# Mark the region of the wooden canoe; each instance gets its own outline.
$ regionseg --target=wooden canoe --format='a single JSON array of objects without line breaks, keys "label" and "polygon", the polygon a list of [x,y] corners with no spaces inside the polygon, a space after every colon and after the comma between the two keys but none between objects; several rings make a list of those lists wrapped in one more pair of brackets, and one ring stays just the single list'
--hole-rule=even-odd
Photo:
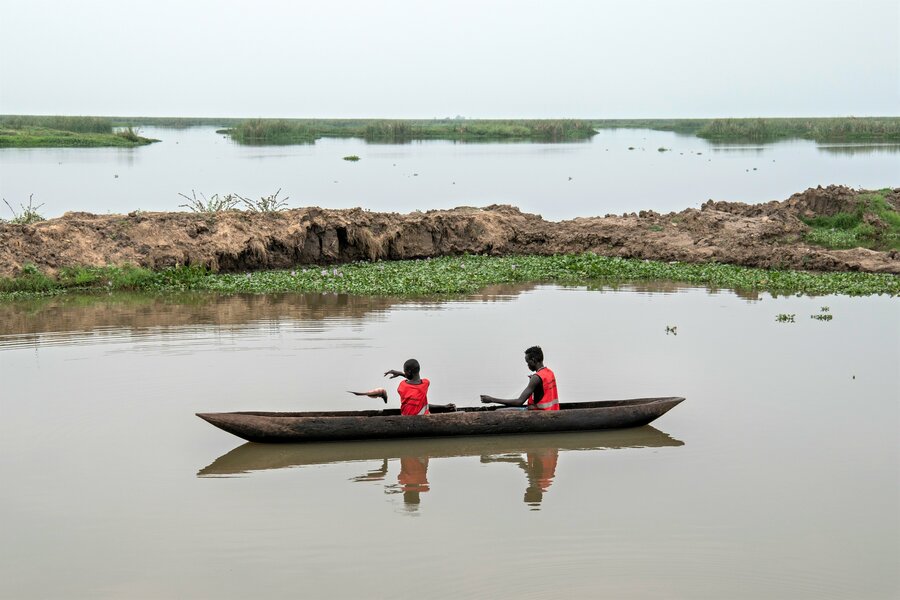
[{"label": "wooden canoe", "polygon": [[585,451],[639,448],[679,447],[685,443],[649,425],[640,427],[601,431],[573,432],[539,435],[466,436],[433,438],[416,438],[337,442],[317,442],[298,444],[267,444],[245,443],[224,454],[198,472],[199,477],[231,476],[253,472],[329,464],[393,460],[409,456],[433,459],[478,456],[486,463],[489,457],[553,451]]},{"label": "wooden canoe", "polygon": [[219,428],[252,442],[273,443],[287,443],[346,440],[513,434],[544,432],[582,431],[636,427],[650,423],[684,400],[681,396],[592,402],[560,403],[560,411],[527,411],[494,406],[467,407],[420,416],[401,416],[398,409],[333,412],[254,412],[196,413],[199,417]]}]

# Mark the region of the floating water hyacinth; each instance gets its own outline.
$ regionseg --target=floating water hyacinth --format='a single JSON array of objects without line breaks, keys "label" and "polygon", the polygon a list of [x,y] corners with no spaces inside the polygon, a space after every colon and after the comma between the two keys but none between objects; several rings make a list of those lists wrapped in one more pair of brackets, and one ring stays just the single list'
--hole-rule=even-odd
[{"label": "floating water hyacinth", "polygon": [[321,276],[326,277],[324,276],[328,276],[328,271],[325,269],[324,268],[321,272]]}]

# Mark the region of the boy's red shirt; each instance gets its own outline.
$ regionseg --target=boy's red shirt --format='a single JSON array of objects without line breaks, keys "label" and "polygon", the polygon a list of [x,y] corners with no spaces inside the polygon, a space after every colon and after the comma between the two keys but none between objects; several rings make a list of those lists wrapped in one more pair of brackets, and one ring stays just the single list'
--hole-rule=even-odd
[{"label": "boy's red shirt", "polygon": [[430,414],[428,410],[428,404],[427,393],[430,383],[429,379],[422,379],[420,384],[412,384],[405,380],[400,383],[398,387],[398,392],[401,399],[401,415],[425,415]]}]

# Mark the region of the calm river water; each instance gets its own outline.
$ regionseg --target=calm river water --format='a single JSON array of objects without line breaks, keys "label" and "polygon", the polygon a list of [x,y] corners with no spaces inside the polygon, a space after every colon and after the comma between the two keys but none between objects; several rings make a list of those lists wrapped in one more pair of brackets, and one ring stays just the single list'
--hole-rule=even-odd
[{"label": "calm river water", "polygon": [[[126,213],[135,210],[176,211],[193,190],[206,196],[234,192],[254,199],[280,190],[291,207],[315,205],[330,208],[364,207],[374,211],[406,211],[508,203],[553,220],[653,209],[664,213],[698,206],[709,198],[753,203],[786,198],[811,186],[836,184],[873,189],[896,186],[900,165],[900,144],[819,145],[804,140],[762,145],[714,145],[693,136],[634,129],[603,130],[589,142],[560,144],[467,144],[430,140],[401,145],[367,144],[359,139],[323,139],[311,145],[252,147],[237,145],[208,126],[185,129],[145,128],[144,134],[164,141],[135,149],[0,149],[0,194],[18,211],[20,203],[27,204],[30,193],[43,216],[52,217],[70,211]],[[362,159],[354,164],[341,158],[356,154]],[[4,204],[0,216],[12,216]]]},{"label": "calm river water", "polygon": [[[0,597],[5,598],[599,598],[895,598],[900,590],[900,316],[895,298],[772,297],[660,284],[619,289],[545,286],[492,288],[473,296],[442,301],[405,301],[332,295],[289,295],[217,298],[199,295],[160,299],[133,294],[0,305]],[[431,401],[476,404],[479,393],[512,396],[525,384],[524,347],[541,343],[565,401],[677,395],[688,399],[649,427],[613,432],[275,447],[250,445],[195,418],[195,411],[357,409],[380,407],[381,401],[351,397],[345,390],[383,385],[382,373],[414,355],[432,382]],[[796,314],[796,323],[776,323],[778,313]],[[448,151],[477,152],[479,148],[436,145]],[[833,321],[812,320],[826,306]]]}]

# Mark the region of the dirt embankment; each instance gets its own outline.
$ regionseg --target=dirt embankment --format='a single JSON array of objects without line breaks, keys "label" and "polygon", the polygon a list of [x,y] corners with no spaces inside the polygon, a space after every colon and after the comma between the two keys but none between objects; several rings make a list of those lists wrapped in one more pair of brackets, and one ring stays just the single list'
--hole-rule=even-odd
[{"label": "dirt embankment", "polygon": [[[216,271],[240,271],[379,259],[394,260],[467,253],[499,255],[595,252],[601,255],[669,261],[726,263],[765,268],[787,268],[820,271],[862,271],[900,274],[900,253],[862,250],[828,250],[806,244],[802,238],[809,228],[798,218],[852,211],[861,192],[840,186],[807,190],[785,200],[756,205],[709,201],[700,208],[662,215],[652,211],[551,222],[509,206],[470,207],[405,214],[370,212],[362,209],[332,210],[310,207],[269,214],[234,212],[212,214],[190,213],[131,213],[127,215],[96,215],[76,212],[32,225],[0,224],[0,276],[14,276],[26,263],[51,272],[65,266],[134,264],[156,269],[179,264],[202,264]],[[900,187],[886,198],[895,209],[900,209]]]}]

